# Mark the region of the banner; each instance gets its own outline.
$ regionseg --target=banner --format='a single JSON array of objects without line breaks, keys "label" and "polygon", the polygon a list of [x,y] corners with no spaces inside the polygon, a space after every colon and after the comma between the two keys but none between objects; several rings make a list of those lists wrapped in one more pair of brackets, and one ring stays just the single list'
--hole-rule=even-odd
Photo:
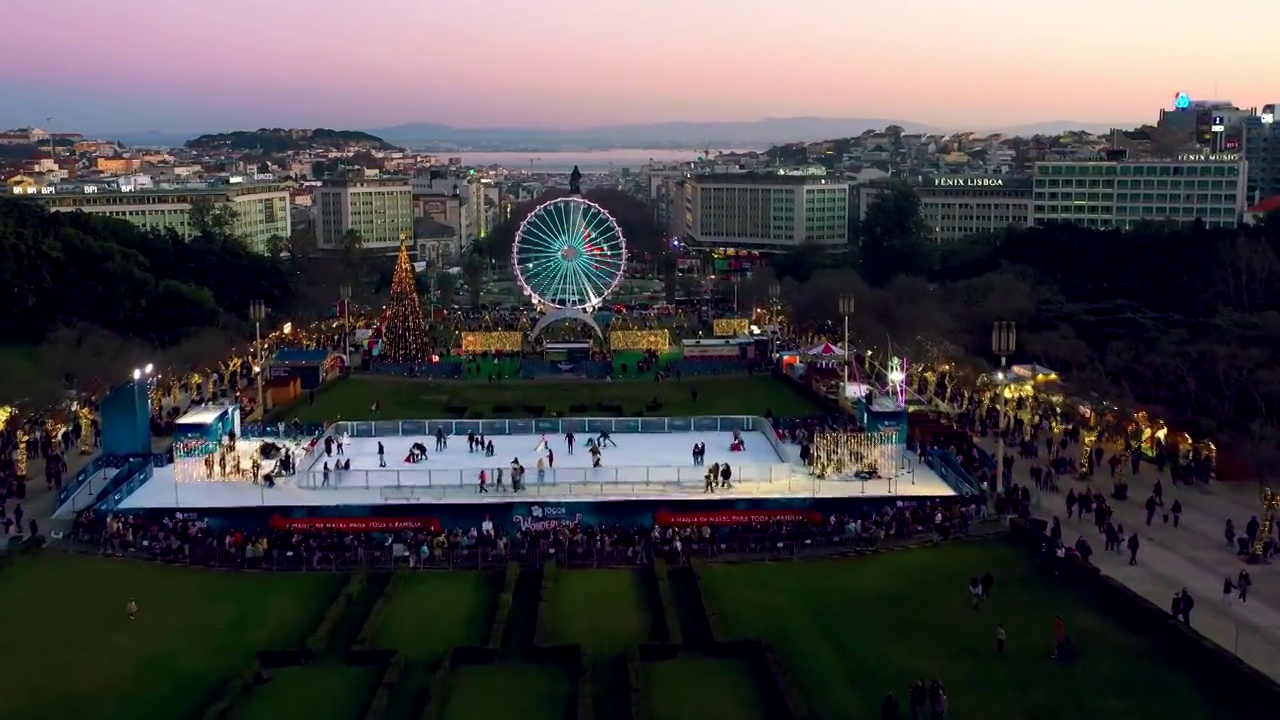
[{"label": "banner", "polygon": [[433,517],[408,518],[344,517],[335,518],[319,517],[285,518],[277,514],[272,516],[269,521],[270,528],[277,531],[316,532],[334,531],[345,532],[392,532],[406,530],[421,530],[431,532],[441,532],[443,527],[439,520]]},{"label": "banner", "polygon": [[654,513],[654,521],[661,527],[698,525],[729,526],[773,522],[807,522],[813,524],[822,524],[826,519],[823,513],[811,510],[776,508],[763,508],[759,509],[733,509],[698,512],[675,512],[660,510]]}]

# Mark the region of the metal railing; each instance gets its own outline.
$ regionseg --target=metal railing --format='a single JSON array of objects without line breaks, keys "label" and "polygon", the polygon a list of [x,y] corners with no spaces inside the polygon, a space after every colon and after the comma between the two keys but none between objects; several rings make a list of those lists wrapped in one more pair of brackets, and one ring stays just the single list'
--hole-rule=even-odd
[{"label": "metal railing", "polygon": [[433,436],[440,430],[451,436],[464,436],[471,432],[488,436],[556,434],[572,433],[586,435],[608,432],[613,434],[650,433],[760,431],[772,436],[774,432],[766,419],[752,416],[697,416],[693,417],[654,417],[632,418],[591,417],[569,418],[497,419],[447,419],[380,421],[338,421],[329,429],[332,434],[347,434],[354,438],[412,436]]},{"label": "metal railing", "polygon": [[[496,462],[492,467],[459,469],[413,469],[333,470],[313,469],[298,476],[297,486],[308,489],[392,488],[425,490],[465,488],[468,492],[479,492],[479,473],[484,471],[490,491],[496,488],[498,475],[503,475],[503,484],[510,488],[511,472],[509,466]],[[594,468],[551,468],[544,470],[526,469],[523,485],[528,488],[535,486],[614,486],[618,492],[624,488],[649,487],[660,489],[674,485],[703,487],[707,467],[691,465],[680,466],[605,466]],[[775,463],[770,465],[740,464],[732,466],[734,483],[758,483],[789,482],[797,472],[790,464]]]}]

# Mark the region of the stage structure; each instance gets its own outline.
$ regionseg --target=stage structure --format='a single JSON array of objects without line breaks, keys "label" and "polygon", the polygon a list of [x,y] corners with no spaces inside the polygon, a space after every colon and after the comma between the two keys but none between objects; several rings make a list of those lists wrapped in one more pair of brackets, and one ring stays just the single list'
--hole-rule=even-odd
[{"label": "stage structure", "polygon": [[[117,387],[100,404],[100,421],[102,425],[102,454],[120,456],[150,455],[152,451],[150,400],[154,382],[154,378],[144,376]],[[92,443],[91,428],[81,428],[90,430],[86,435]],[[76,421],[85,422],[85,416],[78,416]]]},{"label": "stage structure", "polygon": [[[238,405],[210,405],[193,409],[176,421],[174,431],[174,472],[178,482],[241,480],[253,479],[252,458],[254,448],[239,447],[240,415]],[[229,440],[234,434],[235,442]]]},{"label": "stage structure", "polygon": [[834,432],[820,433],[815,436],[812,448],[814,473],[820,478],[850,475],[860,479],[892,478],[898,474],[899,459],[904,447],[897,442],[897,432],[874,432]]}]

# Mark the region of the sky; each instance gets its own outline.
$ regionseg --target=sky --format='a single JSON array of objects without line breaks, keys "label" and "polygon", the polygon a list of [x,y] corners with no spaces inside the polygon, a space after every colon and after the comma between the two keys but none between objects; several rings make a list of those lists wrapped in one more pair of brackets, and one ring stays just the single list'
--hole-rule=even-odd
[{"label": "sky", "polygon": [[1231,100],[1244,107],[1280,101],[1274,70],[1280,68],[1279,3],[1249,0],[1248,21],[1201,33],[1213,10],[1201,0],[1073,0],[1067,3],[1042,0],[896,0],[889,2],[842,0],[204,0],[6,0],[0,34],[7,61],[0,65],[0,127],[37,125],[57,131],[214,131],[276,126],[374,128],[419,121],[474,127],[571,128],[669,121],[720,121],[802,116],[885,118],[949,128],[990,128],[1058,120],[1104,123],[1152,122],[1180,90],[1195,98]]}]

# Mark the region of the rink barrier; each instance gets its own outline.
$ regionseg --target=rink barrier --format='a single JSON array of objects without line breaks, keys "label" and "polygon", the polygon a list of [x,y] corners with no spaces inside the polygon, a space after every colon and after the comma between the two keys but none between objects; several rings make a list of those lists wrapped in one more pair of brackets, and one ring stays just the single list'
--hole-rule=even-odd
[{"label": "rink barrier", "polygon": [[[422,468],[429,460],[409,470],[386,469],[330,471],[327,484],[322,470],[313,470],[298,476],[297,487],[316,490],[381,489],[383,501],[454,498],[485,494],[500,496],[494,482],[498,469],[502,471],[505,491],[510,492],[510,466],[499,463],[486,468],[442,469]],[[612,494],[634,494],[636,498],[644,498],[644,488],[665,492],[677,490],[700,491],[705,488],[705,474],[710,466],[683,465],[625,466],[604,466],[597,468],[548,468],[540,482],[536,468],[527,468],[521,495],[538,496],[548,491],[559,497],[598,498]],[[779,462],[771,464],[730,464],[733,475],[731,482],[743,489],[764,485],[769,496],[780,492],[817,493],[819,480],[811,476],[796,476],[796,469],[788,463]],[[487,475],[489,493],[479,493],[478,476],[482,469]]]},{"label": "rink barrier", "polygon": [[783,457],[777,438],[768,420],[757,416],[696,416],[692,417],[643,417],[623,418],[601,417],[510,419],[439,419],[384,421],[338,421],[331,426],[330,433],[346,434],[354,438],[433,436],[440,428],[449,436],[462,436],[473,433],[489,436],[554,434],[561,435],[570,432],[585,436],[608,432],[612,434],[708,432],[761,432],[769,437],[774,448]]}]

